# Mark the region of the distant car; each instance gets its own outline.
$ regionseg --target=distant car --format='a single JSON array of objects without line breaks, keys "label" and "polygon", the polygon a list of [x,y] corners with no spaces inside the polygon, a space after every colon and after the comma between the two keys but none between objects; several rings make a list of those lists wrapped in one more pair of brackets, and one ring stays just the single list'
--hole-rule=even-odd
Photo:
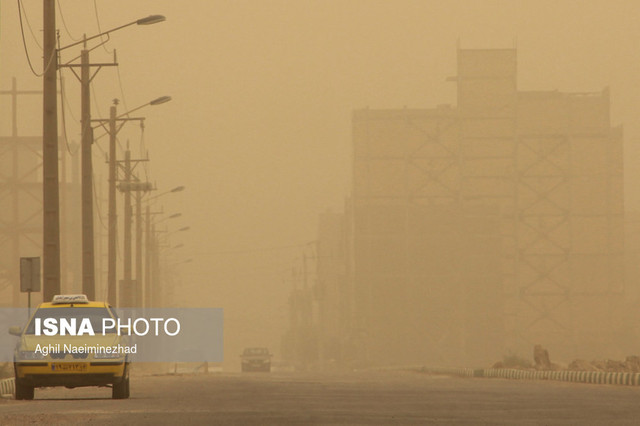
[{"label": "distant car", "polygon": [[[95,330],[101,330],[103,318],[116,318],[111,306],[105,302],[89,301],[85,295],[56,295],[51,302],[40,304],[31,317],[26,327],[11,327],[8,332],[19,337],[14,356],[15,382],[15,398],[21,400],[30,400],[34,398],[34,387],[64,386],[70,388],[89,386],[112,386],[112,399],[128,399],[130,393],[129,376],[129,361],[126,355],[118,353],[90,353],[68,352],[66,346],[82,347],[96,344],[110,347],[124,342],[123,338],[114,333],[108,333],[102,336],[69,336],[65,337],[46,335],[37,332],[40,320],[45,319],[61,319],[77,320],[88,319]],[[51,348],[44,352],[41,347]]]},{"label": "distant car", "polygon": [[250,348],[245,348],[241,356],[241,368],[242,372],[256,371],[271,372],[271,358],[272,356],[267,348],[261,347],[254,347]]}]

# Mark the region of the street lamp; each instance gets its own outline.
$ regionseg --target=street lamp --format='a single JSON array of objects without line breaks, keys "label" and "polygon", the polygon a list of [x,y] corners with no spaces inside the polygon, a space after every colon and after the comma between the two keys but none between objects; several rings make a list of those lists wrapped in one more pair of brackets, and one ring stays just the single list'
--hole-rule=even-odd
[{"label": "street lamp", "polygon": [[[113,104],[110,108],[110,117],[107,121],[103,119],[91,120],[99,123],[102,127],[106,129],[110,137],[109,148],[109,197],[108,228],[108,299],[109,303],[116,305],[117,268],[116,263],[117,225],[116,200],[116,188],[117,178],[116,169],[117,165],[116,150],[117,134],[128,121],[144,121],[145,117],[129,117],[131,113],[136,111],[149,105],[159,105],[167,102],[171,100],[171,96],[162,96],[122,114],[117,115],[117,100],[114,100]],[[125,231],[130,224],[130,218],[126,218],[125,225]],[[129,202],[127,206],[130,210],[130,198],[128,198]],[[108,129],[104,126],[108,123]],[[125,259],[126,262],[130,262],[130,260]],[[127,166],[127,174],[129,169]],[[131,180],[127,177],[127,181]]]},{"label": "street lamp", "polygon": [[[164,222],[167,220],[177,218],[182,216],[182,214],[180,213],[176,213],[159,220],[155,222],[156,225],[160,223]],[[160,213],[162,212],[158,212],[156,213]]]},{"label": "street lamp", "polygon": [[104,41],[95,47],[99,47],[109,41],[109,34],[121,29],[131,26],[135,24],[140,25],[149,25],[165,21],[166,17],[162,15],[151,15],[144,18],[141,18],[123,25],[114,28],[103,32],[99,34],[92,36],[68,45],[62,48],[56,49],[59,51],[72,47],[96,38],[104,36],[108,36],[107,40]]},{"label": "street lamp", "polygon": [[177,186],[172,189],[161,193],[147,199],[147,203],[158,198],[170,193],[174,193],[183,191],[186,188],[183,186]]},{"label": "street lamp", "polygon": [[[76,57],[59,67],[69,67],[81,82],[81,102],[82,112],[81,117],[82,139],[81,148],[82,190],[82,271],[83,291],[91,300],[95,299],[95,283],[93,217],[93,178],[92,155],[93,131],[91,127],[90,98],[90,83],[100,69],[104,66],[116,66],[115,53],[113,63],[101,63],[91,64],[89,60],[89,51],[86,42],[106,35],[107,39],[92,48],[92,50],[108,42],[110,33],[135,24],[140,25],[148,25],[164,21],[165,17],[161,15],[151,15],[87,38],[86,36],[81,40],[56,50],[58,54],[64,50],[83,43],[83,49],[80,55],[80,64],[72,64],[79,58]],[[90,70],[91,66],[98,67],[92,76]],[[80,68],[80,77],[75,70],[76,66]],[[56,158],[48,161],[57,161],[57,151]]]},{"label": "street lamp", "polygon": [[156,231],[154,232],[162,233],[164,233],[163,234],[165,238],[165,244],[168,244],[168,237],[175,234],[179,232],[183,232],[187,231],[191,229],[190,226],[184,226],[184,227],[168,232],[167,230],[161,231]]},{"label": "street lamp", "polygon": [[172,98],[169,96],[163,96],[149,102],[150,105],[157,105],[170,101]]}]

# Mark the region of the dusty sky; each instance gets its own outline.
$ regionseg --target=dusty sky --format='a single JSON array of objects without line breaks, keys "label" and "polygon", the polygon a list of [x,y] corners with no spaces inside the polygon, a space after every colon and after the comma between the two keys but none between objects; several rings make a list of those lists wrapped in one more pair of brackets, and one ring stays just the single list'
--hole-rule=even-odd
[{"label": "dusty sky", "polygon": [[[143,110],[148,119],[144,140],[150,151],[149,175],[161,191],[182,184],[188,190],[162,199],[165,211],[184,214],[174,222],[165,222],[170,230],[189,225],[192,230],[171,236],[173,244],[184,243],[185,248],[175,250],[175,261],[193,258],[193,262],[177,267],[183,284],[188,287],[202,286],[212,289],[198,304],[225,307],[231,357],[243,346],[266,344],[278,351],[277,344],[286,315],[286,295],[291,286],[289,270],[302,250],[289,248],[256,252],[250,250],[306,244],[315,238],[317,214],[329,208],[339,212],[350,189],[350,112],[357,108],[431,107],[445,103],[455,104],[455,86],[444,79],[455,74],[456,48],[518,48],[519,89],[524,90],[599,91],[608,85],[611,89],[612,124],[625,124],[626,209],[640,209],[640,193],[637,189],[640,127],[636,115],[640,108],[640,2],[633,0],[601,1],[456,1],[294,0],[250,1],[96,0],[100,27],[103,31],[151,14],[165,14],[168,21],[148,27],[133,26],[115,33],[105,47],[117,50],[125,102],[120,110],[131,109],[163,94],[174,97],[171,103]],[[3,0],[0,6],[0,90],[9,89],[13,75],[22,89],[39,89],[42,83],[29,70],[22,44],[16,1]],[[62,45],[99,32],[94,1],[58,0],[65,21],[57,16]],[[106,116],[111,98],[123,98],[116,70],[105,68],[95,78],[93,117]],[[66,113],[69,138],[78,142],[79,86],[72,75],[65,71],[70,107]],[[20,131],[24,136],[41,132],[40,105],[32,99],[21,102]],[[31,28],[40,41],[42,21],[41,1],[23,0]],[[26,44],[37,71],[42,69],[41,51],[25,25]],[[0,99],[0,134],[10,133],[6,95]],[[141,134],[132,123],[119,137],[137,149]],[[111,56],[100,47],[92,52],[92,59],[103,62]],[[106,165],[97,160],[96,173],[106,178]],[[68,60],[79,53],[79,49],[62,57]],[[97,148],[96,159],[104,159]],[[104,139],[97,143],[106,150]]]}]

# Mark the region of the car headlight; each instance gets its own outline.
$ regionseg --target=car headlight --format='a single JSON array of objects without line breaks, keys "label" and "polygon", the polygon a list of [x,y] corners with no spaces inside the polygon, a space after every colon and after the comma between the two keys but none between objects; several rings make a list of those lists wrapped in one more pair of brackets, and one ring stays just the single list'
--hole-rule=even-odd
[{"label": "car headlight", "polygon": [[45,357],[42,352],[28,351],[20,351],[19,354],[19,359],[22,360],[41,360],[45,358]]},{"label": "car headlight", "polygon": [[93,358],[96,359],[112,359],[121,358],[122,356],[123,355],[117,352],[109,353],[103,352],[99,352],[94,354]]}]

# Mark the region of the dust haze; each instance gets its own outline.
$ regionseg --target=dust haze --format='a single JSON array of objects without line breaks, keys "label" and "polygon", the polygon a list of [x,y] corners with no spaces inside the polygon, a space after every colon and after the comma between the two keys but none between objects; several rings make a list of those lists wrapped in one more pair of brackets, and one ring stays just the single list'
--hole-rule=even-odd
[{"label": "dust haze", "polygon": [[[57,19],[61,46],[155,13],[167,16],[166,23],[122,29],[91,51],[92,62],[113,62],[115,49],[119,66],[101,68],[92,81],[91,118],[107,118],[115,97],[121,113],[168,94],[173,101],[141,110],[146,126],[128,122],[118,134],[118,160],[128,145],[138,164],[132,172],[156,189],[149,194],[159,249],[158,272],[152,284],[161,305],[225,308],[225,370],[237,372],[244,347],[268,347],[281,365],[310,369],[426,364],[440,366],[485,367],[510,355],[531,358],[533,345],[542,344],[560,364],[576,359],[618,359],[640,353],[637,305],[640,216],[638,125],[640,60],[638,54],[640,4],[635,1],[256,1],[82,1],[60,0]],[[16,1],[0,4],[0,205],[0,289],[3,306],[28,303],[15,284],[19,257],[42,254],[39,153],[11,145],[15,137],[42,136],[42,94],[11,95],[13,78],[18,91],[41,91],[43,82],[30,71],[25,48],[36,72],[42,72],[42,7],[38,2],[22,1],[24,44]],[[80,85],[69,68],[61,70],[59,129],[62,217],[62,291],[79,292],[81,288],[79,188]],[[97,127],[93,144],[96,266],[96,295],[103,300],[107,294],[107,138]],[[123,276],[123,197],[118,193],[118,280]],[[79,54],[81,46],[62,51],[63,63]]]}]

